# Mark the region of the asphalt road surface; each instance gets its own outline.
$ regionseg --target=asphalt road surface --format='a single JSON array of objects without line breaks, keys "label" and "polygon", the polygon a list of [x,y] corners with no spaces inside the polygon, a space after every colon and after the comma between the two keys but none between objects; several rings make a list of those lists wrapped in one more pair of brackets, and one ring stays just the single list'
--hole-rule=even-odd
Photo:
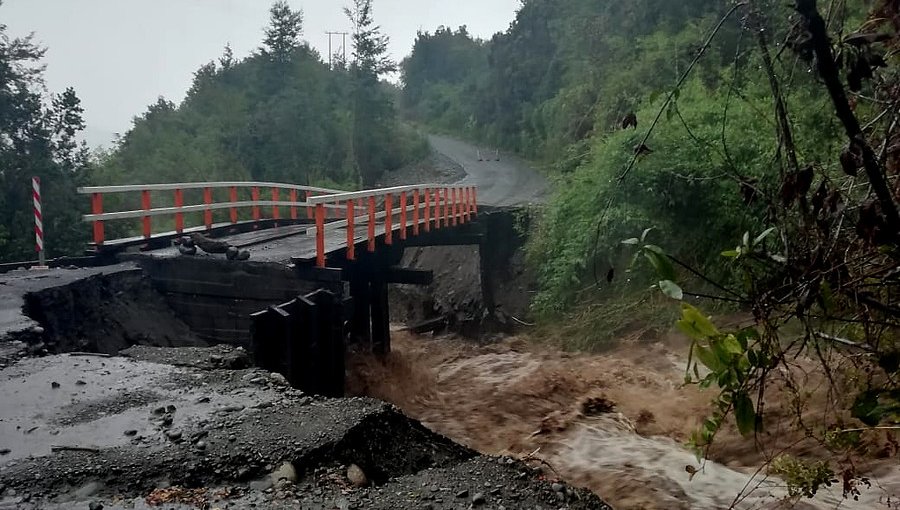
[{"label": "asphalt road surface", "polygon": [[[460,164],[467,174],[458,184],[478,185],[478,205],[501,207],[530,205],[545,202],[549,187],[547,180],[521,160],[508,154],[500,153],[500,161],[496,161],[495,150],[488,148],[480,148],[465,142],[442,136],[430,135],[429,140],[433,148],[438,152]],[[482,154],[482,162],[478,156],[479,149]]]}]

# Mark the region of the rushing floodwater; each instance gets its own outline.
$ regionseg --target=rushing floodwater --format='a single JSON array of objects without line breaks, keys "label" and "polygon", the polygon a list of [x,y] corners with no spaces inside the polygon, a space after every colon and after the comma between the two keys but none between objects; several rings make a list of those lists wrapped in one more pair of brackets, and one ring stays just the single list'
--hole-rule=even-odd
[{"label": "rushing floodwater", "polygon": [[[550,351],[539,351],[518,341],[490,347],[472,346],[450,338],[436,339],[414,338],[395,333],[395,352],[384,362],[361,358],[353,364],[352,390],[389,400],[432,428],[485,453],[518,455],[544,467],[547,473],[593,490],[618,509],[773,509],[778,508],[858,510],[900,508],[892,494],[900,494],[900,471],[895,466],[873,480],[873,489],[864,491],[858,502],[843,499],[839,485],[820,492],[816,499],[784,503],[787,494],[782,482],[744,463],[740,451],[736,449],[728,466],[709,461],[700,466],[694,455],[683,446],[682,440],[704,414],[711,397],[691,388],[681,388],[677,351],[652,346],[600,356],[576,356]],[[615,412],[590,417],[578,412],[580,401],[599,394],[617,404]],[[692,478],[686,470],[686,466],[701,467]]]}]

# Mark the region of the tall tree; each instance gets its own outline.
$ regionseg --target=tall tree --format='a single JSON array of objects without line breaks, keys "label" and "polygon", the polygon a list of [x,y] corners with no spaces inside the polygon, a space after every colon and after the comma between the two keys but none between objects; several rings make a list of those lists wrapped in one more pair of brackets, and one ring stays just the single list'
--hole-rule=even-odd
[{"label": "tall tree", "polygon": [[83,230],[77,217],[80,203],[74,191],[87,163],[86,149],[76,141],[77,133],[84,128],[80,101],[72,89],[45,100],[41,93],[44,88],[42,75],[44,67],[41,63],[45,50],[34,43],[32,37],[10,38],[6,32],[6,25],[0,24],[0,260],[26,260],[34,257],[33,217],[31,210],[31,177],[36,176],[42,179],[45,202],[44,226],[49,254],[56,255],[76,251],[81,244]]},{"label": "tall tree", "polygon": [[396,65],[387,55],[389,39],[375,23],[373,13],[373,0],[354,0],[351,6],[344,10],[353,27],[353,60],[350,69],[353,80],[353,121],[352,140],[354,160],[361,185],[372,185],[383,171],[389,152],[388,146],[395,130],[393,105],[390,98],[381,86],[379,79],[382,75],[396,70]]},{"label": "tall tree", "polygon": [[229,43],[227,43],[224,49],[222,57],[219,58],[219,63],[223,70],[227,70],[232,68],[236,62],[233,51]]},{"label": "tall tree", "polygon": [[270,10],[270,24],[265,31],[264,45],[261,52],[275,63],[284,64],[290,61],[294,51],[302,45],[301,37],[303,30],[303,14],[302,10],[293,11],[286,1],[280,0],[273,5]]}]

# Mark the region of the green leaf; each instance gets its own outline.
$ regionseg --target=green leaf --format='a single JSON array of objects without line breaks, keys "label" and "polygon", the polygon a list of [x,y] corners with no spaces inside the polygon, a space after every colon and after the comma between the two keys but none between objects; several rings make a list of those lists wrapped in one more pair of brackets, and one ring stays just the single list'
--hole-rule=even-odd
[{"label": "green leaf", "polygon": [[684,302],[682,305],[682,319],[676,322],[676,327],[684,333],[690,338],[696,340],[706,340],[718,336],[719,332],[712,322],[706,317],[696,308]]},{"label": "green leaf", "polygon": [[720,254],[724,257],[731,258],[737,258],[740,256],[741,252],[738,250],[726,250],[728,251],[724,251]]},{"label": "green leaf", "polygon": [[771,227],[760,234],[754,239],[753,246],[756,246],[778,229],[775,227]]},{"label": "green leaf", "polygon": [[750,344],[750,341],[759,339],[759,333],[753,327],[749,327],[741,330],[737,332],[736,337],[740,344],[743,350],[747,350]]},{"label": "green leaf", "polygon": [[696,356],[704,366],[714,372],[718,372],[722,367],[722,366],[717,356],[709,349],[698,344],[695,349]]},{"label": "green leaf", "polygon": [[654,227],[651,227],[644,230],[640,238],[641,242],[645,242],[648,235],[653,229],[654,231]]},{"label": "green leaf", "polygon": [[756,412],[752,401],[748,395],[744,392],[740,392],[734,396],[734,405],[735,417],[739,431],[742,435],[746,436],[755,430],[756,418]]},{"label": "green leaf", "polygon": [[670,280],[663,280],[659,282],[659,287],[663,294],[672,299],[679,300],[679,301],[683,300],[683,289],[674,282]]},{"label": "green leaf", "polygon": [[646,245],[643,250],[645,256],[654,268],[661,279],[675,281],[677,277],[674,267],[665,252],[660,247],[653,245]]},{"label": "green leaf", "polygon": [[623,246],[624,245],[638,245],[641,241],[637,238],[632,238],[622,241]]},{"label": "green leaf", "polygon": [[739,341],[733,334],[729,334],[723,339],[722,344],[726,352],[732,354],[739,355],[743,354],[744,350],[741,345]]},{"label": "green leaf", "polygon": [[864,392],[858,395],[851,409],[852,416],[858,419],[868,426],[876,426],[884,420],[896,421],[898,413],[900,413],[900,391],[896,390],[890,391],[886,391],[882,389],[872,389]]},{"label": "green leaf", "polygon": [[750,247],[749,240],[749,232],[745,232],[742,239],[742,246],[745,247],[749,248]]}]

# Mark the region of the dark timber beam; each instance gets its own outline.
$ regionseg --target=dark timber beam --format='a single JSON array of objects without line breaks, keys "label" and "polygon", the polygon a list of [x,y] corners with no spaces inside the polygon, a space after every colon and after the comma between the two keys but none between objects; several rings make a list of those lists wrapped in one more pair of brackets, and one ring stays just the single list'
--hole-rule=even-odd
[{"label": "dark timber beam", "polygon": [[482,244],[483,236],[476,234],[445,234],[440,233],[432,235],[427,235],[409,238],[403,242],[403,247],[449,246],[470,245],[477,245]]},{"label": "dark timber beam", "polygon": [[433,272],[426,270],[419,270],[393,267],[388,270],[387,277],[387,283],[414,285],[430,285],[433,281]]},{"label": "dark timber beam", "polygon": [[292,259],[295,265],[294,271],[298,278],[303,280],[326,283],[338,283],[342,281],[342,270],[335,268],[320,268],[306,264],[301,261]]},{"label": "dark timber beam", "polygon": [[378,354],[387,354],[391,351],[390,338],[390,326],[388,292],[388,286],[383,272],[371,282],[371,319],[372,329],[371,333],[372,349],[373,353]]},{"label": "dark timber beam", "polygon": [[365,345],[368,343],[371,337],[371,286],[368,280],[361,278],[351,278],[349,285],[349,290],[352,301],[351,336],[354,340]]}]

